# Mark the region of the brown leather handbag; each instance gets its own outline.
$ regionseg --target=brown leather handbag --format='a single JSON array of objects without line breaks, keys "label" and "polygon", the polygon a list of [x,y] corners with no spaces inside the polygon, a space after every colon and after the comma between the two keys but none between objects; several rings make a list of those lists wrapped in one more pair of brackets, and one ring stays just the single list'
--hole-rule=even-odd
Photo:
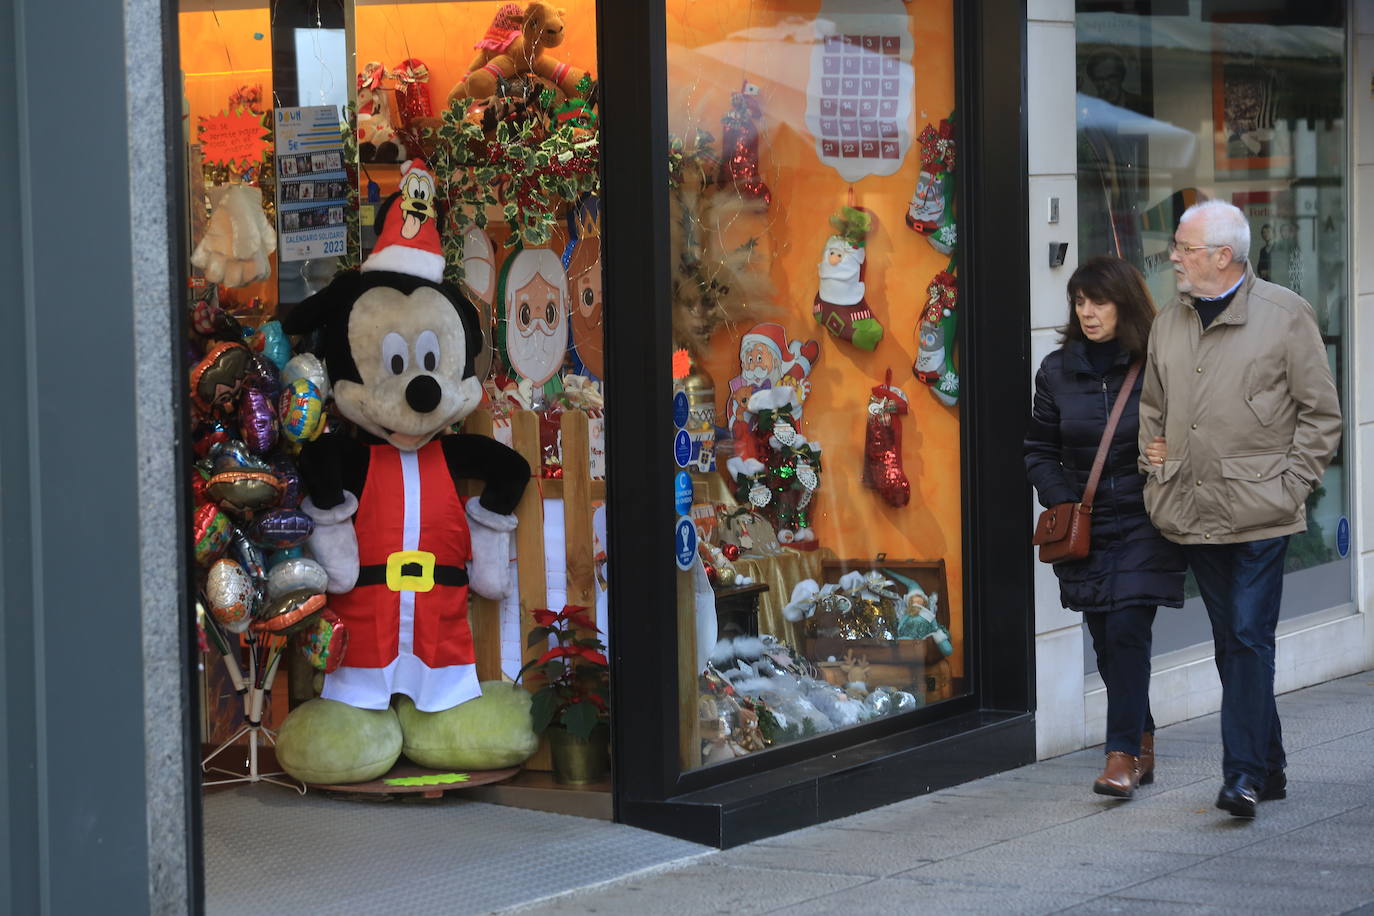
[{"label": "brown leather handbag", "polygon": [[1054,564],[1084,559],[1089,555],[1091,542],[1091,519],[1095,494],[1113,437],[1126,404],[1142,366],[1138,361],[1129,368],[1103,433],[1083,496],[1081,501],[1060,503],[1044,510],[1039,517],[1031,543],[1039,547],[1039,561]]}]

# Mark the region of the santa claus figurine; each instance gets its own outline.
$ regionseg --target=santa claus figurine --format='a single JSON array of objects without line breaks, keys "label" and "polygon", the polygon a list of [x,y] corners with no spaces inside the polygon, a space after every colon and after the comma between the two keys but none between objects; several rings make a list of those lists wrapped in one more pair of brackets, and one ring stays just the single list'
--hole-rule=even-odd
[{"label": "santa claus figurine", "polygon": [[741,374],[730,381],[727,420],[736,444],[736,451],[747,458],[750,450],[746,444],[751,440],[750,421],[753,415],[748,403],[756,392],[782,386],[795,388],[797,397],[793,417],[800,419],[803,403],[810,389],[807,377],[819,355],[818,341],[788,340],[786,331],[780,324],[765,322],[755,326],[742,337],[740,348]]},{"label": "santa claus figurine", "polygon": [[873,351],[882,339],[884,328],[873,315],[866,301],[864,280],[865,242],[873,222],[871,214],[864,209],[846,206],[830,220],[835,233],[827,239],[821,261],[818,265],[819,289],[813,304],[813,314],[817,321],[834,336],[865,350]]}]

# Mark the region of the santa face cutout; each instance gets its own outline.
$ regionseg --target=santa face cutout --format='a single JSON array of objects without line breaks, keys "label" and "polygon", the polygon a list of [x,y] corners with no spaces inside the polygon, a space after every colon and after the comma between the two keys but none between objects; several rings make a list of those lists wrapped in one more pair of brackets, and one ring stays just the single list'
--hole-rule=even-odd
[{"label": "santa face cutout", "polygon": [[548,381],[563,365],[567,347],[567,284],[561,259],[552,251],[545,248],[518,251],[511,260],[503,303],[504,343],[509,366],[516,374],[538,386]]},{"label": "santa face cutout", "polygon": [[574,352],[584,371],[599,379],[604,377],[604,342],[600,237],[599,200],[593,197],[584,202],[570,217],[570,227],[576,238],[570,245],[569,280],[572,294],[571,329]]}]

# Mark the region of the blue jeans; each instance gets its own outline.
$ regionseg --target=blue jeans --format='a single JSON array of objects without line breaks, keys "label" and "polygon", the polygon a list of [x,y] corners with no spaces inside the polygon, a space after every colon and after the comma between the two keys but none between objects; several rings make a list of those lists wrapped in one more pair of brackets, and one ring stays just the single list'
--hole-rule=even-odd
[{"label": "blue jeans", "polygon": [[1084,621],[1091,635],[1098,665],[1107,693],[1106,751],[1123,751],[1134,756],[1140,755],[1141,732],[1155,732],[1148,696],[1151,667],[1152,626],[1156,613],[1155,606],[1138,606],[1107,612],[1084,612]]},{"label": "blue jeans", "polygon": [[1285,536],[1257,541],[1213,546],[1186,545],[1184,549],[1189,566],[1193,570],[1208,612],[1214,636],[1215,659],[1222,686],[1221,729],[1223,745],[1223,773],[1228,778],[1243,774],[1263,783],[1268,773],[1284,770],[1286,760],[1274,697],[1275,637],[1283,582],[1284,560],[1289,538]]}]

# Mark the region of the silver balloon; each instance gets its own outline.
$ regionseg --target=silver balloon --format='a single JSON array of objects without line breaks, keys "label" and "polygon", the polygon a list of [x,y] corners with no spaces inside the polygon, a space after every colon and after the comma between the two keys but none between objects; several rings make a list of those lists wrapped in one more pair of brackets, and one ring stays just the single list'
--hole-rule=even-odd
[{"label": "silver balloon", "polygon": [[321,400],[329,401],[330,385],[326,370],[321,360],[313,354],[301,353],[292,357],[286,364],[281,373],[282,386],[289,386],[296,378],[305,378],[312,382],[320,392]]},{"label": "silver balloon", "polygon": [[268,574],[267,592],[269,600],[276,599],[295,591],[308,591],[312,593],[324,593],[328,582],[328,576],[324,568],[314,560],[300,557],[285,560],[275,565]]},{"label": "silver balloon", "polygon": [[236,561],[227,558],[215,561],[209,572],[206,584],[206,598],[209,603],[211,614],[218,623],[232,633],[243,633],[251,623],[257,596],[251,576]]}]

